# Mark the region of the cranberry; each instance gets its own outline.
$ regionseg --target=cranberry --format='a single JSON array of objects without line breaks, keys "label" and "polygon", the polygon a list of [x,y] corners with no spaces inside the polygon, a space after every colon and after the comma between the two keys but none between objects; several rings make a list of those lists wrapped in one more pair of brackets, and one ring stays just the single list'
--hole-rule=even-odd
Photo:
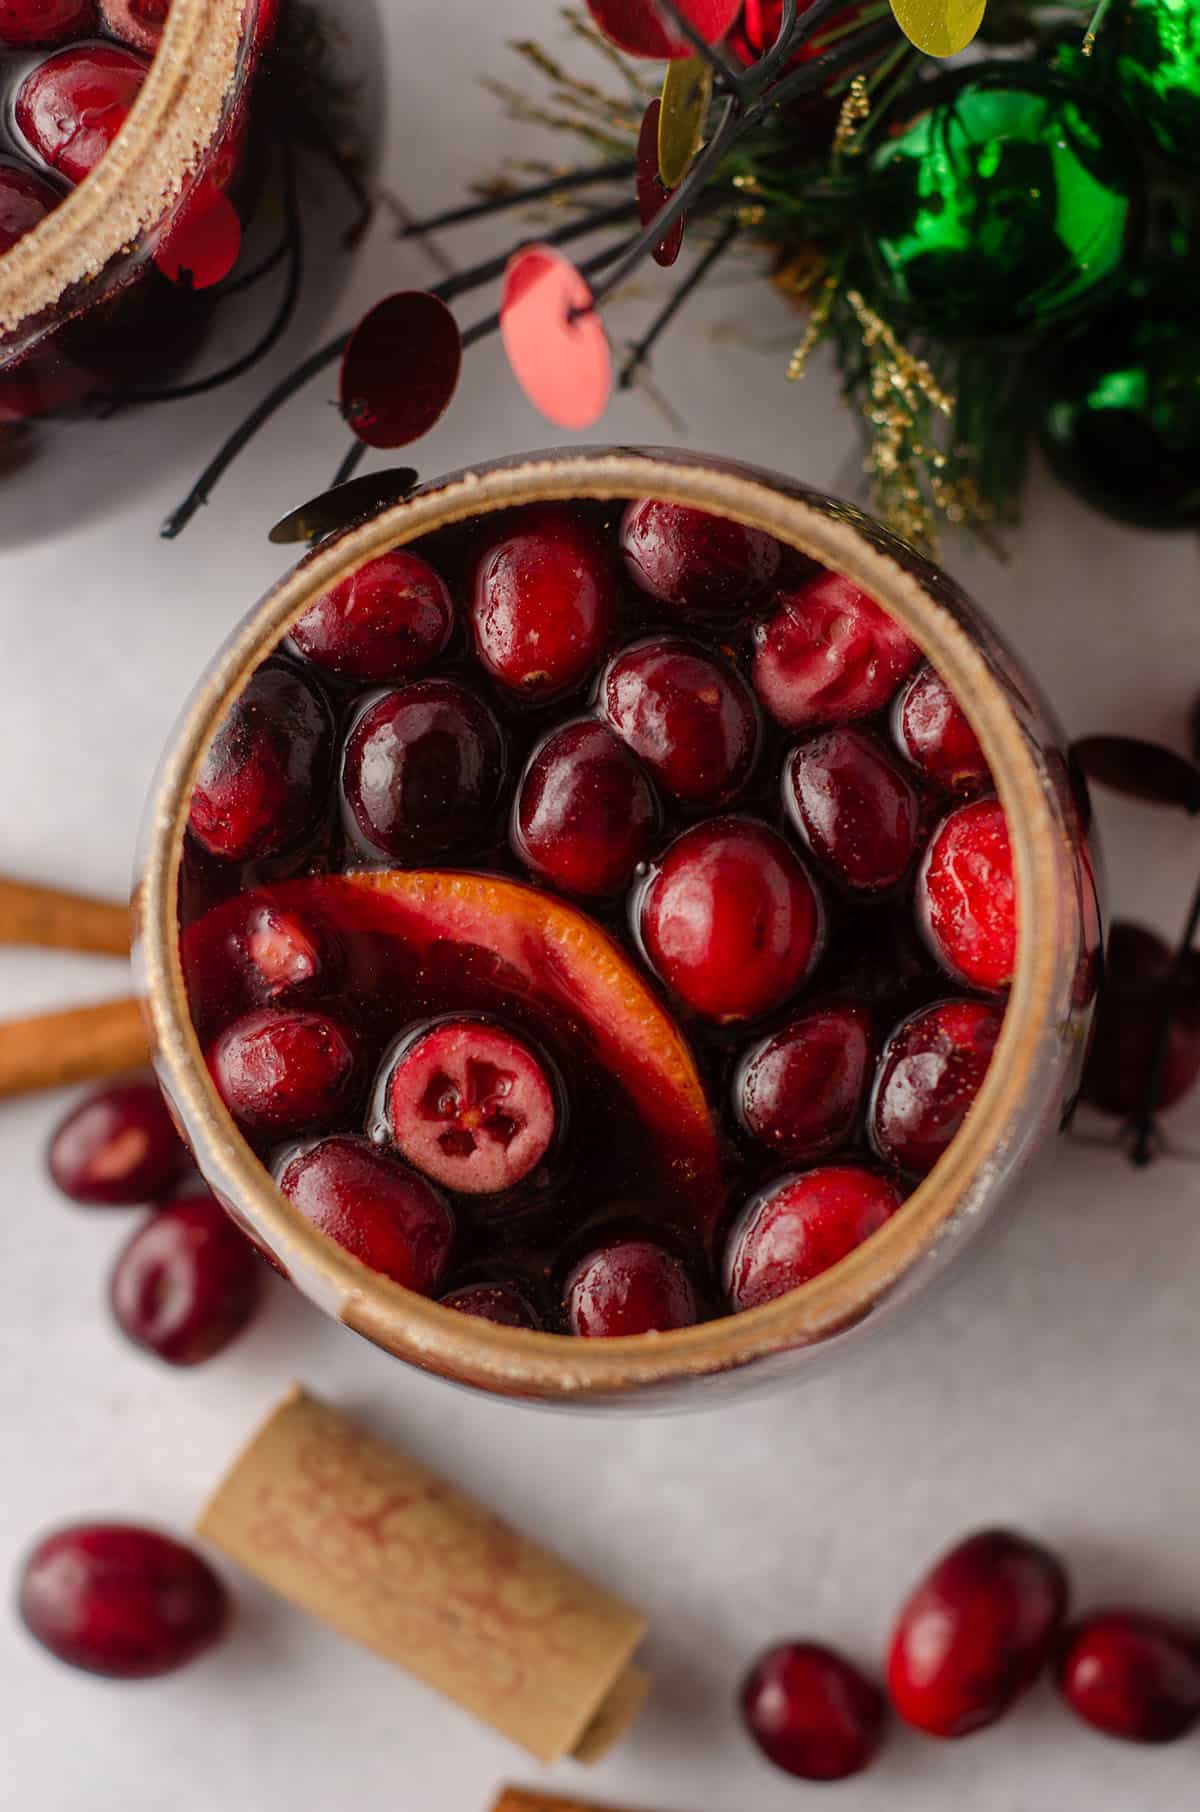
[{"label": "cranberry", "polygon": [[783,598],[773,615],[755,630],[754,684],[762,702],[778,722],[791,729],[829,725],[874,714],[885,706],[900,682],[920,658],[919,650],[900,626],[858,587],[835,573],[823,571]]},{"label": "cranberry", "polygon": [[534,1310],[516,1287],[506,1284],[475,1284],[457,1289],[441,1298],[442,1304],[464,1314],[488,1321],[501,1326],[533,1330],[539,1328],[540,1322]]},{"label": "cranberry", "polygon": [[483,702],[456,682],[438,679],[415,682],[379,697],[357,719],[347,741],[342,772],[343,794],[355,826],[370,849],[389,856],[407,856],[416,851],[461,851],[479,842],[489,829],[504,776],[504,747],[500,728]]},{"label": "cranberry", "polygon": [[920,816],[917,796],[897,764],[875,737],[854,728],[834,729],[794,749],[784,771],[784,802],[792,821],[814,855],[845,887],[862,892],[879,892],[899,884],[915,854]]},{"label": "cranberry", "polygon": [[725,1286],[734,1312],[755,1308],[807,1282],[839,1262],[880,1228],[901,1205],[902,1195],[893,1181],[858,1164],[824,1166],[781,1179],[750,1200],[732,1229],[725,1256]]},{"label": "cranberry", "polygon": [[568,1277],[564,1294],[564,1309],[571,1333],[584,1338],[606,1338],[666,1331],[695,1324],[699,1316],[695,1290],[681,1261],[658,1245],[646,1239],[622,1239],[597,1248],[576,1264]]},{"label": "cranberry", "polygon": [[791,1162],[823,1156],[849,1140],[862,1112],[875,1063],[877,1040],[871,1015],[864,1006],[848,1001],[833,1001],[809,1007],[781,1029],[754,1046],[741,1061],[734,1080],[734,1107],[741,1124],[751,1136],[786,1160]]},{"label": "cranberry", "polygon": [[144,81],[148,66],[144,59],[130,51],[113,45],[85,44],[60,51],[40,63],[21,83],[15,102],[15,124],[34,153],[69,182],[79,183],[96,167],[123,126]]},{"label": "cranberry", "polygon": [[60,43],[73,38],[87,35],[94,25],[95,20],[93,0],[0,0],[0,45],[16,47],[32,47]]},{"label": "cranberry", "polygon": [[896,701],[893,716],[893,731],[900,751],[927,781],[957,793],[990,787],[990,771],[976,735],[957,700],[933,667],[927,664],[920,667]]},{"label": "cranberry", "polygon": [[1052,1652],[1067,1607],[1068,1583],[1061,1565],[1049,1551],[1019,1535],[999,1528],[976,1533],[950,1550],[922,1580],[901,1611],[892,1639],[888,1665],[888,1687],[894,1707],[908,1723],[942,1738],[959,1738],[998,1720],[1038,1675]]},{"label": "cranberry", "polygon": [[925,1175],[959,1132],[987,1073],[1004,1018],[1000,1010],[988,1004],[970,1000],[943,1000],[913,1015],[894,1030],[884,1048],[870,1108],[869,1127],[872,1146],[884,1160],[914,1174]]},{"label": "cranberry", "polygon": [[213,1197],[207,1194],[171,1203],[157,1211],[135,1232],[118,1257],[111,1279],[110,1298],[116,1322],[131,1341],[175,1366],[198,1364],[222,1350],[249,1324],[260,1301],[264,1273],[258,1255]]},{"label": "cranberry", "polygon": [[295,994],[317,982],[328,969],[328,953],[326,941],[317,927],[302,915],[271,904],[264,904],[253,911],[240,941],[240,951],[252,992],[263,1002],[274,1002],[282,997]]},{"label": "cranberry", "polygon": [[234,704],[206,752],[193,791],[189,822],[191,833],[213,855],[224,861],[258,860],[291,850],[312,828],[328,782],[333,735],[330,711],[319,693],[291,667],[272,660],[259,668]]},{"label": "cranberry", "polygon": [[0,163],[0,255],[7,251],[22,237],[38,225],[42,219],[58,205],[60,198],[58,193],[32,171]]},{"label": "cranberry", "polygon": [[566,505],[542,507],[522,513],[516,523],[484,548],[476,567],[471,617],[476,652],[485,669],[512,693],[529,700],[541,700],[579,684],[590,673],[606,645],[615,609],[615,588],[605,549],[587,521]]},{"label": "cranberry", "polygon": [[1111,927],[1106,954],[1106,981],[1100,994],[1083,1084],[1084,1097],[1102,1111],[1125,1118],[1140,1111],[1157,1051],[1164,1006],[1168,1001],[1166,1040],[1153,1103],[1156,1112],[1170,1107],[1186,1095],[1200,1076],[1200,991],[1194,975],[1168,992],[1167,978],[1172,958],[1167,946],[1152,931],[1134,924],[1119,921]]},{"label": "cranberry", "polygon": [[759,1658],[744,1684],[741,1696],[743,1716],[751,1736],[768,1759],[786,1773],[811,1781],[835,1781],[862,1772],[873,1761],[882,1738],[886,1708],[884,1696],[860,1670],[827,1646],[797,1641],[774,1647]]},{"label": "cranberry", "polygon": [[532,1174],[544,1159],[554,1139],[558,1120],[555,1092],[544,1065],[525,1042],[501,1026],[483,1019],[446,1019],[404,1040],[386,1068],[382,1091],[385,1124],[392,1144],[411,1164],[446,1187],[465,1194],[491,1194],[514,1187]]},{"label": "cranberry", "polygon": [[1092,1614],[1069,1631],[1061,1644],[1057,1681],[1064,1698],[1081,1719],[1109,1736],[1144,1744],[1166,1743],[1185,1735],[1200,1722],[1200,1638],[1163,1618],[1128,1609],[1111,1609]]},{"label": "cranberry", "polygon": [[1017,910],[1011,847],[1006,817],[997,800],[990,798],[957,808],[944,820],[932,839],[921,870],[917,892],[919,915],[932,951],[945,969],[966,985],[985,991],[1000,992],[1011,983],[1016,954]]},{"label": "cranberry", "polygon": [[446,648],[454,625],[453,605],[446,584],[427,562],[415,555],[399,548],[370,561],[320,596],[294,624],[290,635],[303,654],[325,670],[364,682],[389,683],[403,680],[427,667]]},{"label": "cranberry", "polygon": [[566,892],[589,897],[614,895],[626,886],[639,862],[649,854],[657,830],[658,814],[654,793],[638,760],[607,726],[593,720],[582,720],[554,731],[536,748],[521,783],[512,820],[512,843],[517,854],[536,875]]},{"label": "cranberry", "polygon": [[396,1158],[374,1148],[365,1138],[338,1136],[323,1139],[287,1161],[278,1179],[281,1190],[315,1227],[369,1267],[418,1294],[431,1294],[442,1277],[453,1239],[454,1221],[448,1205],[435,1187]]},{"label": "cranberry", "polygon": [[161,1197],[171,1189],[187,1166],[187,1154],[156,1082],[135,1080],[106,1085],[92,1092],[70,1110],[51,1136],[46,1160],[55,1185],[72,1200],[88,1205],[119,1206],[140,1204]]},{"label": "cranberry", "polygon": [[353,1032],[322,1011],[291,1008],[262,1008],[247,1013],[228,1026],[209,1050],[207,1062],[220,1096],[239,1126],[252,1134],[282,1137],[325,1129],[338,1121],[351,1107],[359,1082],[359,1050]]},{"label": "cranberry", "polygon": [[728,804],[744,785],[755,762],[759,738],[758,712],[751,692],[737,671],[684,641],[661,636],[626,648],[609,666],[601,682],[598,706],[610,725],[675,800],[690,808],[714,808]]},{"label": "cranberry", "polygon": [[228,1618],[227,1598],[222,1584],[198,1553],[155,1531],[130,1524],[80,1524],[65,1527],[42,1539],[24,1564],[19,1587],[19,1612],[29,1633],[60,1660],[79,1669],[119,1679],[149,1678],[171,1672],[194,1658],[218,1639]]},{"label": "cranberry", "polygon": [[686,506],[648,499],[628,504],[620,527],[620,543],[627,573],[639,590],[682,617],[736,616],[752,600],[760,597],[778,573],[783,549],[772,537],[727,518]]},{"label": "cranberry", "polygon": [[697,1014],[721,1023],[754,1019],[782,1004],[803,984],[818,954],[821,930],[821,904],[807,875],[780,835],[757,821],[737,817],[712,819],[683,833],[669,847],[640,896],[637,927],[649,961],[666,984]]},{"label": "cranberry", "polygon": [[152,56],[157,50],[169,9],[170,0],[99,0],[105,26],[112,35],[134,48]]}]

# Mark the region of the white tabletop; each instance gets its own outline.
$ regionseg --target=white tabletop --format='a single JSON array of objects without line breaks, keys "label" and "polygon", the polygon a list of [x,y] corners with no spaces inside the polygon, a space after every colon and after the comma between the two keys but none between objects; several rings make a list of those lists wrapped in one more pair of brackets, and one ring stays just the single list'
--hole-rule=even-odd
[{"label": "white tabletop", "polygon": [[[280,1284],[252,1332],[211,1365],[175,1375],[121,1342],[102,1303],[107,1267],[130,1217],[73,1209],[55,1195],[42,1170],[43,1141],[64,1102],[47,1097],[1,1107],[0,1574],[9,1581],[25,1546],[48,1524],[93,1513],[127,1515],[183,1530],[242,1439],[293,1376],[360,1413],[649,1609],[655,1691],[633,1734],[595,1771],[566,1764],[546,1778],[585,1797],[688,1812],[785,1812],[806,1791],[757,1759],[737,1724],[735,1685],[759,1647],[794,1633],[831,1640],[872,1665],[914,1570],[967,1527],[1000,1519],[1045,1537],[1068,1556],[1081,1604],[1114,1597],[1200,1612],[1196,1380],[1200,1373],[1200,1167],[1169,1159],[1138,1175],[1113,1151],[1072,1144],[998,1241],[917,1320],[814,1383],[699,1417],[575,1419],[493,1404],[417,1375],[338,1329]],[[283,509],[322,488],[343,449],[327,383],[318,383],[266,432],[181,543],[159,542],[157,523],[257,382],[155,422],[137,494],[103,514],[84,511],[85,467],[75,528],[5,552],[0,567],[0,847],[5,871],[115,894],[125,890],[146,781],[178,707],[205,658],[282,565],[264,530]],[[59,1668],[0,1613],[1,1803],[14,1812],[345,1812],[485,1812],[502,1780],[538,1784],[537,1766],[409,1679],[235,1577],[240,1612],[231,1641],[189,1671],[155,1684],[112,1686]],[[1037,671],[1072,733],[1117,729],[1183,744],[1185,709],[1199,686],[1196,540],[1139,535],[1102,520],[1040,474],[1008,565],[954,546],[946,559]],[[854,437],[822,365],[797,389],[782,380],[796,319],[770,291],[725,278],[688,308],[656,358],[653,376],[684,421],[678,433],[640,396],[618,399],[603,435],[717,450],[845,491],[853,484]],[[1041,1688],[1001,1727],[953,1747],[896,1731],[880,1764],[838,1800],[866,1812],[1022,1812],[1044,1807],[1175,1812],[1196,1801],[1196,1743],[1155,1753],[1108,1743],[1074,1723]],[[386,178],[412,207],[444,206],[525,139],[472,84],[473,72],[510,73],[502,39],[527,31],[560,43],[552,0],[406,0],[390,27],[394,88]],[[1200,856],[1198,832],[1173,816],[1101,801],[1115,907],[1172,932],[1181,920]],[[519,397],[494,342],[470,353],[461,396],[418,456],[425,475],[555,438]],[[2,1010],[62,1005],[121,991],[115,964],[0,951]],[[341,318],[393,288],[429,279],[425,255],[376,229]],[[501,244],[495,224],[443,241],[460,263]],[[614,326],[632,333],[667,280],[651,275]],[[1200,1150],[1200,1097],[1170,1118],[1173,1140]],[[51,449],[40,482],[64,482]]]}]

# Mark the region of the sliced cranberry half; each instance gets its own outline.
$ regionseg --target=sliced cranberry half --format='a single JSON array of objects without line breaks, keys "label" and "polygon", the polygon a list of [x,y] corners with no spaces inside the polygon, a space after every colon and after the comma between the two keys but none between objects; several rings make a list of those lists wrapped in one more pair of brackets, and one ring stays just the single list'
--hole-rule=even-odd
[{"label": "sliced cranberry half", "polygon": [[731,667],[692,644],[676,638],[658,637],[628,647],[609,665],[601,681],[598,706],[608,723],[645,765],[668,795],[687,807],[712,809],[729,804],[745,784],[755,761],[759,738],[759,717],[753,695],[741,676]]},{"label": "sliced cranberry half", "polygon": [[971,987],[988,992],[1001,992],[1011,983],[1016,955],[1017,931],[1016,891],[1010,840],[1006,816],[998,801],[991,797],[956,809],[935,832],[923,863],[917,886],[917,914],[933,953],[948,972]]},{"label": "sliced cranberry half", "polygon": [[823,571],[783,597],[773,615],[755,630],[754,685],[763,705],[778,722],[790,729],[818,727],[872,715],[883,708],[920,658],[919,650],[896,621],[860,589],[834,572]]},{"label": "sliced cranberry half", "polygon": [[314,1226],[366,1265],[418,1294],[432,1294],[442,1277],[453,1240],[454,1222],[449,1206],[434,1185],[391,1154],[377,1150],[365,1137],[336,1136],[323,1139],[285,1162],[278,1179],[281,1191]]},{"label": "sliced cranberry half", "polygon": [[458,853],[477,845],[489,830],[505,771],[503,736],[495,718],[479,698],[454,681],[435,679],[414,682],[378,698],[358,717],[346,743],[341,785],[349,815],[362,840],[376,853],[407,858],[415,852]]},{"label": "sliced cranberry half", "polygon": [[901,768],[875,736],[849,727],[833,730],[795,748],[785,766],[783,790],[787,814],[815,857],[842,885],[856,892],[880,892],[896,887],[906,874],[916,850],[920,816],[918,799]]},{"label": "sliced cranberry half", "polygon": [[46,1157],[54,1184],[69,1198],[84,1205],[119,1206],[143,1204],[168,1194],[185,1169],[189,1159],[157,1084],[151,1080],[132,1080],[97,1088],[74,1106],[52,1134]]},{"label": "sliced cranberry half", "polygon": [[779,1180],[751,1200],[733,1227],[726,1250],[724,1283],[734,1312],[752,1309],[804,1284],[842,1260],[885,1224],[900,1206],[903,1198],[895,1182],[863,1166],[849,1164],[825,1166]]},{"label": "sliced cranberry half", "polygon": [[[0,163],[0,255],[7,251],[59,204],[62,196],[32,171]],[[0,32],[3,17],[0,12]]]},{"label": "sliced cranberry half", "polygon": [[464,1314],[502,1326],[535,1330],[541,1326],[538,1316],[522,1293],[514,1285],[481,1283],[461,1287],[440,1298],[443,1305]]},{"label": "sliced cranberry half", "polygon": [[144,58],[118,46],[88,43],[57,52],[27,75],[16,93],[15,124],[33,152],[69,182],[79,183],[96,167],[123,126],[144,81],[148,66]]},{"label": "sliced cranberry half", "polygon": [[115,1679],[141,1679],[170,1673],[196,1657],[220,1638],[229,1613],[224,1587],[205,1561],[191,1549],[153,1530],[132,1524],[96,1524],[66,1526],[42,1539],[24,1564],[19,1587],[19,1612],[26,1627],[38,1642],[67,1665]]},{"label": "sliced cranberry half", "polygon": [[893,732],[900,751],[928,782],[959,793],[990,788],[990,771],[976,735],[956,698],[932,666],[927,664],[920,667],[896,701],[893,716]]},{"label": "sliced cranberry half", "polygon": [[607,1338],[667,1331],[693,1325],[699,1317],[695,1290],[683,1262],[654,1242],[643,1239],[623,1239],[598,1247],[575,1265],[568,1278],[564,1294],[564,1311],[571,1333],[584,1338]]},{"label": "sliced cranberry half", "polygon": [[748,1731],[764,1755],[782,1771],[809,1781],[837,1781],[861,1772],[873,1761],[882,1739],[887,1708],[883,1694],[857,1667],[833,1650],[821,1644],[797,1641],[779,1645],[760,1657],[742,1687],[741,1708]]},{"label": "sliced cranberry half", "polygon": [[1163,1618],[1120,1607],[1095,1612],[1071,1629],[1063,1639],[1058,1664],[1058,1686],[1069,1707],[1084,1721],[1108,1736],[1135,1743],[1160,1744],[1177,1740],[1200,1724],[1200,1634]]},{"label": "sliced cranberry half", "polygon": [[110,1302],[118,1326],[134,1344],[175,1366],[190,1366],[209,1359],[229,1345],[251,1321],[261,1299],[264,1271],[258,1254],[212,1196],[206,1194],[171,1203],[155,1212],[134,1234],[119,1255],[110,1282]]},{"label": "sliced cranberry half", "polygon": [[547,1067],[524,1041],[498,1024],[480,1019],[456,1018],[440,1022],[404,1041],[387,1068],[382,1099],[388,1136],[403,1158],[444,1186],[462,1194],[494,1194],[514,1187],[530,1176],[544,1160],[554,1140],[558,1122],[556,1091]]},{"label": "sliced cranberry half", "polygon": [[638,932],[646,954],[659,976],[695,1013],[719,1023],[754,1019],[782,1004],[803,984],[818,954],[821,929],[820,901],[808,876],[781,836],[764,824],[744,817],[716,818],[682,833],[670,846],[641,894],[637,910]]},{"label": "sliced cranberry half", "polygon": [[293,668],[272,660],[258,669],[231,709],[205,755],[194,787],[189,818],[190,833],[213,855],[229,863],[259,860],[291,850],[311,829],[324,800],[330,774],[333,728],[328,706],[313,686]]},{"label": "sliced cranberry half", "polygon": [[567,504],[525,510],[505,532],[482,548],[476,565],[470,621],[477,655],[485,669],[515,697],[537,702],[579,685],[593,670],[608,641],[617,601],[609,557],[589,521]]},{"label": "sliced cranberry half", "polygon": [[262,1008],[241,1016],[222,1033],[208,1051],[207,1063],[220,1096],[238,1124],[250,1134],[281,1138],[330,1128],[351,1111],[361,1078],[358,1041],[348,1027],[323,1011],[292,1008]]},{"label": "sliced cranberry half", "polygon": [[620,528],[620,544],[628,576],[641,592],[681,617],[722,618],[738,615],[751,601],[761,598],[778,572],[782,554],[781,545],[770,536],[722,516],[677,504],[648,499],[628,504]]},{"label": "sliced cranberry half", "polygon": [[0,45],[15,47],[32,47],[56,44],[87,35],[95,26],[94,0],[0,0]]},{"label": "sliced cranberry half", "polygon": [[425,560],[404,550],[394,550],[364,564],[317,599],[291,629],[292,640],[306,657],[327,671],[363,682],[390,683],[406,679],[429,666],[446,647],[454,625],[453,605],[445,582]]},{"label": "sliced cranberry half", "polygon": [[887,1686],[896,1711],[909,1723],[933,1736],[961,1738],[998,1720],[1038,1676],[1052,1653],[1068,1604],[1068,1582],[1061,1564],[1046,1548],[1006,1529],[988,1529],[972,1535],[949,1551],[918,1586],[901,1611],[890,1646]]},{"label": "sliced cranberry half", "polygon": [[940,1001],[908,1018],[890,1036],[882,1054],[870,1109],[869,1128],[872,1146],[884,1160],[918,1176],[928,1172],[958,1133],[987,1074],[1003,1022],[1001,1010],[989,1004],[970,1000]]},{"label": "sliced cranberry half", "polygon": [[536,749],[520,785],[512,820],[512,840],[515,853],[537,876],[566,892],[587,897],[611,896],[625,888],[637,866],[650,852],[658,826],[658,811],[654,794],[639,760],[605,724],[585,719],[553,731]]},{"label": "sliced cranberry half", "polygon": [[874,1068],[878,1042],[871,1014],[865,1006],[852,1001],[831,1001],[810,1007],[750,1050],[738,1065],[733,1093],[735,1111],[742,1126],[756,1140],[789,1163],[823,1156],[850,1140],[863,1111]]}]

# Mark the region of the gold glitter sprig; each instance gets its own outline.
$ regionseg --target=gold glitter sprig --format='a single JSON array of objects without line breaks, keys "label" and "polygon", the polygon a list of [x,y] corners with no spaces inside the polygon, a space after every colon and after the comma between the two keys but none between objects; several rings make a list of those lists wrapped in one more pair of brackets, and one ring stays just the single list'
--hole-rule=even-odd
[{"label": "gold glitter sprig", "polygon": [[842,102],[833,142],[833,155],[835,160],[859,149],[859,136],[863,125],[870,115],[871,107],[865,74],[860,73],[855,75]]},{"label": "gold glitter sprig", "polygon": [[816,302],[813,306],[804,336],[791,354],[786,372],[787,381],[796,382],[803,376],[812,352],[827,326],[841,281],[841,267],[824,275]]}]

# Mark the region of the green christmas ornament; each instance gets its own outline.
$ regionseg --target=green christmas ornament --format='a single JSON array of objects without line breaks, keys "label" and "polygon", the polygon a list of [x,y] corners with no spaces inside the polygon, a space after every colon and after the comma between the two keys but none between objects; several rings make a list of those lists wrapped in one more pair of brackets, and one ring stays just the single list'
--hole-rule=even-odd
[{"label": "green christmas ornament", "polygon": [[1151,136],[1163,156],[1200,170],[1200,0],[1125,0],[1123,5],[1112,7],[1099,50],[1106,59],[1116,53],[1111,65],[1116,88],[1138,122]]},{"label": "green christmas ornament", "polygon": [[866,195],[867,239],[885,289],[921,329],[952,337],[1021,332],[1063,319],[1111,287],[1128,258],[1139,227],[1144,184],[1138,149],[1120,113],[1101,97],[1035,64],[1000,62],[971,69],[933,87],[926,107],[880,144],[870,161]]},{"label": "green christmas ornament", "polygon": [[1105,513],[1142,526],[1185,527],[1200,522],[1200,318],[1193,304],[1197,271],[1164,266],[1132,283],[1123,297],[1073,330],[1056,335],[1044,345],[1039,360],[1040,381],[1039,432],[1051,462],[1064,480]]}]

